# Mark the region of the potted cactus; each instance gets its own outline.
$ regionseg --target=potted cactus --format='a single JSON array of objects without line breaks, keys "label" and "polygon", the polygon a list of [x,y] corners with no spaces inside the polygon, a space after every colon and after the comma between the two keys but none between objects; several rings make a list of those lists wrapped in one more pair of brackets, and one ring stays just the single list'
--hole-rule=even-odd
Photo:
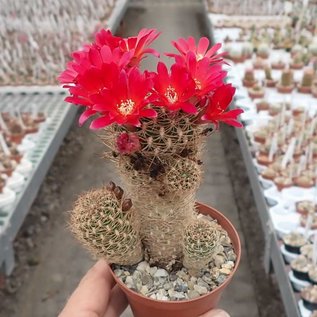
[{"label": "potted cactus", "polygon": [[315,74],[314,69],[310,68],[306,68],[304,71],[301,83],[299,84],[298,89],[299,92],[308,94],[311,93],[311,88]]},{"label": "potted cactus", "polygon": [[296,44],[292,47],[291,52],[291,56],[293,57],[299,54],[303,53],[304,49],[302,45],[298,44]]},{"label": "potted cactus", "polygon": [[267,66],[264,71],[265,71],[265,82],[266,86],[272,88],[273,86],[274,88],[276,84],[276,80],[274,80],[272,76],[271,68]]},{"label": "potted cactus", "polygon": [[259,84],[258,84],[254,85],[255,86],[249,88],[248,91],[250,98],[254,99],[263,98],[265,93],[264,87],[263,87]]},{"label": "potted cactus", "polygon": [[225,73],[221,68],[223,54],[217,54],[220,43],[207,50],[210,41],[206,38],[200,39],[197,45],[192,37],[173,42],[178,54],[166,54],[175,60],[170,69],[162,62],[158,63],[156,72],[140,71],[140,62],[148,54],[160,55],[148,46],[160,35],[156,30],[142,29],[136,37],[122,38],[112,35],[110,31],[102,30],[96,34],[96,41],[82,50],[73,53],[74,60],[68,63],[67,68],[58,78],[71,93],[65,101],[83,106],[84,110],[79,120],[82,125],[89,117],[91,129],[101,129],[103,141],[107,149],[105,156],[114,162],[125,185],[125,189],[111,182],[106,186],[82,194],[75,203],[71,216],[71,227],[78,239],[95,255],[106,259],[111,265],[115,279],[127,296],[135,317],[161,316],[170,317],[191,317],[200,315],[217,305],[221,294],[237,268],[240,257],[240,247],[238,235],[232,225],[221,213],[210,207],[195,202],[195,194],[202,177],[201,156],[205,138],[223,122],[238,127],[242,125],[236,120],[242,109],[235,109],[226,111],[233,97],[235,89],[229,84],[224,84]]},{"label": "potted cactus", "polygon": [[271,65],[272,69],[277,70],[281,70],[285,68],[285,63],[281,60],[279,58],[279,60],[272,62]]},{"label": "potted cactus", "polygon": [[244,62],[245,58],[245,57],[242,50],[241,49],[234,46],[233,45],[230,49],[228,58],[229,57],[234,63],[240,63]]},{"label": "potted cactus", "polygon": [[254,50],[252,43],[248,42],[246,42],[242,44],[242,53],[245,58],[246,59],[247,59],[251,58],[253,53],[253,48]]},{"label": "potted cactus", "polygon": [[241,81],[243,81],[243,85],[246,87],[251,87],[255,85],[256,83],[255,75],[254,74],[254,70],[252,69],[246,69],[243,80]]},{"label": "potted cactus", "polygon": [[276,85],[277,89],[280,93],[289,93],[293,90],[295,85],[294,84],[293,71],[289,69],[285,69],[282,73],[281,77],[281,81]]},{"label": "potted cactus", "polygon": [[302,69],[304,66],[304,64],[302,54],[298,54],[294,56],[292,62],[290,64],[290,68],[296,70]]},{"label": "potted cactus", "polygon": [[312,56],[316,58],[317,56],[317,40],[314,41],[310,44],[308,48],[309,52]]},{"label": "potted cactus", "polygon": [[258,46],[257,51],[257,56],[263,59],[267,59],[269,57],[270,49],[269,45],[266,43],[262,43]]}]

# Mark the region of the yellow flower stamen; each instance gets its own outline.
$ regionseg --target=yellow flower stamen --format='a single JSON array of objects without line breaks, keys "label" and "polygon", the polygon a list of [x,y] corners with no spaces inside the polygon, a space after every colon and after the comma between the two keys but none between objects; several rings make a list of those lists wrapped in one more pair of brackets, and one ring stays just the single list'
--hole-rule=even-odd
[{"label": "yellow flower stamen", "polygon": [[178,100],[178,96],[175,90],[176,89],[171,86],[168,86],[168,87],[165,94],[166,97],[170,103],[174,103]]},{"label": "yellow flower stamen", "polygon": [[117,105],[117,107],[119,111],[122,115],[128,115],[132,113],[135,105],[135,102],[130,99],[126,99],[128,100],[121,100],[120,104]]}]

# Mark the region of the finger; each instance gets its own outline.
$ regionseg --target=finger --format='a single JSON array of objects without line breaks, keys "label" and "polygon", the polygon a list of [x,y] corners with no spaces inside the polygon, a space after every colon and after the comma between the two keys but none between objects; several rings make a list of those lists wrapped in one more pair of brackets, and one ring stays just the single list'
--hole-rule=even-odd
[{"label": "finger", "polygon": [[126,297],[122,290],[120,289],[118,285],[117,285],[111,290],[110,300],[104,317],[117,317],[121,315],[126,308],[128,304],[127,298]]},{"label": "finger", "polygon": [[222,310],[218,309],[214,310],[213,310],[206,313],[198,317],[230,317],[229,314]]},{"label": "finger", "polygon": [[103,260],[99,260],[88,272],[80,282],[77,288],[71,296],[64,309],[58,317],[104,317],[109,300],[111,290],[114,283],[108,264]]}]

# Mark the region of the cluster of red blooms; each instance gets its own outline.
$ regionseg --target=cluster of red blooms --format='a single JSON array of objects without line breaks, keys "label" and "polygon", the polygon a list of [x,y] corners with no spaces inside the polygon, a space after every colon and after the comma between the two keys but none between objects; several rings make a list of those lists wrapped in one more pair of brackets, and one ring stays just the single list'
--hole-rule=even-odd
[{"label": "cluster of red blooms", "polygon": [[181,111],[197,116],[197,123],[212,123],[218,126],[220,121],[240,128],[241,123],[237,121],[238,115],[244,111],[240,109],[226,111],[235,93],[235,88],[223,82],[226,74],[222,69],[222,54],[216,54],[222,45],[218,44],[208,50],[209,40],[204,37],[200,39],[197,45],[193,37],[186,39],[182,38],[173,43],[179,54],[166,54],[176,60],[169,70],[164,63],[159,62],[157,66],[157,72],[142,72],[139,68],[140,61],[148,54],[159,55],[155,50],[148,47],[160,34],[154,29],[142,29],[136,37],[123,38],[114,36],[109,30],[102,30],[96,34],[95,42],[72,54],[73,60],[67,64],[67,68],[59,77],[60,82],[68,89],[71,95],[64,100],[68,102],[84,106],[85,110],[80,117],[80,124],[84,123],[88,118],[95,116],[90,127],[96,129],[113,124],[140,126],[140,119],[145,118],[155,118],[158,113],[154,110],[158,107],[165,107],[171,112]]}]

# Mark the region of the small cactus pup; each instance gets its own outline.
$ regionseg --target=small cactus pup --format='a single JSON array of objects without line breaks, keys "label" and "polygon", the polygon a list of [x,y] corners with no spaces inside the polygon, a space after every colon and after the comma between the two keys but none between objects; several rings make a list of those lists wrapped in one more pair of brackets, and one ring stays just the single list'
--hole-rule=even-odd
[{"label": "small cactus pup", "polygon": [[275,87],[276,84],[276,80],[273,79],[272,74],[271,68],[268,66],[266,66],[264,70],[265,74],[265,83],[267,87]]},{"label": "small cactus pup", "polygon": [[289,69],[285,69],[282,73],[280,82],[276,85],[277,89],[280,93],[288,93],[292,92],[295,86],[294,82],[293,71]]},{"label": "small cactus pup", "polygon": [[70,224],[71,229],[75,235],[91,253],[97,257],[104,258],[110,263],[117,263],[123,265],[132,265],[141,261],[143,257],[139,227],[136,214],[130,199],[124,197],[124,193],[121,187],[115,185],[112,181],[108,186],[86,192],[79,196],[71,213]]},{"label": "small cactus pup", "polygon": [[252,69],[246,69],[243,80],[243,86],[247,87],[251,87],[255,85],[256,83],[255,75],[254,74],[254,70]]},{"label": "small cactus pup", "polygon": [[184,259],[183,261],[184,265],[192,275],[197,276],[201,275],[201,271],[205,269],[219,251],[220,246],[220,228],[215,223],[202,219],[197,219],[189,224],[185,229],[183,247],[184,245]]},{"label": "small cactus pup", "polygon": [[[240,253],[239,240],[229,221],[214,209],[196,203],[196,193],[201,183],[203,172],[202,154],[207,138],[224,123],[237,127],[243,127],[238,118],[243,109],[228,109],[236,89],[225,82],[226,73],[222,68],[224,53],[219,53],[220,43],[208,49],[209,39],[201,38],[197,44],[193,37],[172,42],[178,53],[167,53],[174,61],[169,69],[162,61],[158,61],[156,72],[142,71],[139,64],[149,53],[159,57],[159,53],[148,47],[160,34],[155,29],[142,29],[136,37],[128,38],[115,37],[108,29],[99,31],[94,42],[74,54],[76,58],[68,64],[66,69],[58,79],[71,92],[65,101],[82,106],[84,110],[79,120],[81,125],[90,117],[90,129],[98,131],[105,146],[104,157],[112,161],[121,177],[125,190],[111,182],[108,186],[85,193],[79,197],[71,214],[71,228],[79,239],[98,257],[107,259],[111,266],[120,286],[129,288],[147,297],[164,300],[190,299],[187,293],[178,298],[174,295],[176,285],[171,284],[172,290],[168,292],[154,282],[153,278],[166,277],[181,271],[190,278],[187,267],[195,274],[205,274],[203,269],[194,273],[191,262],[193,255],[209,273],[215,269],[213,259],[214,252]],[[199,220],[199,213],[204,207],[215,217],[206,223]],[[138,270],[147,275],[146,279],[151,288],[132,278]],[[202,235],[195,241],[195,235],[184,237],[185,230],[191,226]],[[230,271],[226,275],[229,280],[236,269],[235,264],[229,263]],[[220,286],[219,282],[212,281],[206,292]],[[227,236],[225,240],[218,240],[219,234]],[[219,223],[227,224],[228,233]],[[205,311],[197,311],[194,316],[201,315]],[[207,229],[211,236],[203,236]],[[181,317],[189,316],[183,310]],[[221,248],[223,242],[227,248]],[[172,315],[159,314],[168,317]]]},{"label": "small cactus pup", "polygon": [[308,67],[304,69],[303,76],[301,82],[298,87],[298,91],[302,93],[308,94],[311,93],[311,87],[315,76],[315,72],[313,68],[308,68]]},{"label": "small cactus pup", "polygon": [[262,43],[258,46],[257,51],[257,56],[263,59],[267,59],[269,56],[270,52],[270,48],[268,44],[266,43]]}]

